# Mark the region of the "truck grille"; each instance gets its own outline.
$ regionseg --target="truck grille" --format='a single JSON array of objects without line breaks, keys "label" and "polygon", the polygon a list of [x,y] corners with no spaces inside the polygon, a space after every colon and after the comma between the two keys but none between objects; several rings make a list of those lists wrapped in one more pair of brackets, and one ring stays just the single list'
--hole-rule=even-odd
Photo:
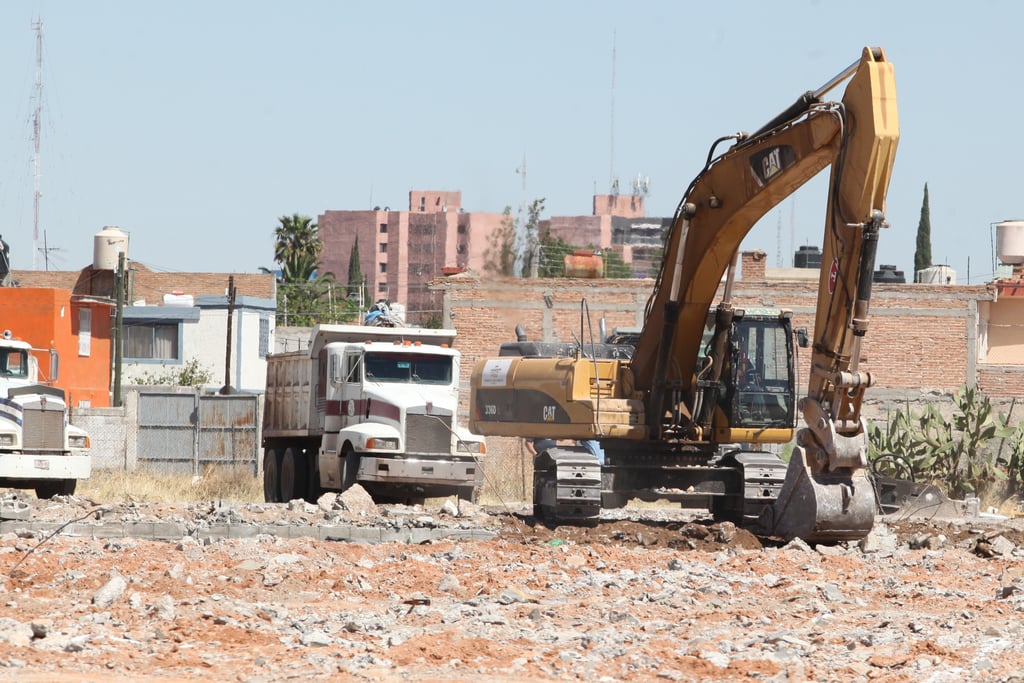
[{"label": "truck grille", "polygon": [[23,450],[32,450],[45,449],[62,450],[64,446],[64,414],[62,410],[43,410],[36,408],[25,408],[23,412]]},{"label": "truck grille", "polygon": [[407,414],[406,451],[412,453],[451,453],[451,416],[435,416],[419,414]]}]

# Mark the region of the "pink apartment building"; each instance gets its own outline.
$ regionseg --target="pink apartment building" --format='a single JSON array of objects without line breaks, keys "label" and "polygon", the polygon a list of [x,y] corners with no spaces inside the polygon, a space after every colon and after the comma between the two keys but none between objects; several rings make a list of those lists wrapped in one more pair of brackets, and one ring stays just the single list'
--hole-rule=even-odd
[{"label": "pink apartment building", "polygon": [[[496,245],[496,236],[505,218],[503,213],[469,212],[463,211],[460,191],[412,190],[407,210],[392,210],[388,207],[365,210],[327,210],[318,217],[319,233],[324,246],[321,269],[333,273],[338,283],[346,283],[352,249],[358,238],[361,271],[366,280],[365,300],[369,303],[382,299],[404,304],[409,323],[424,323],[441,312],[438,294],[427,289],[430,281],[443,274],[468,270],[484,275],[488,249]],[[627,263],[633,263],[636,276],[656,275],[663,229],[670,219],[643,217],[643,197],[638,195],[595,195],[592,216],[556,217],[541,221],[540,232],[547,230],[574,246],[618,250]]]}]

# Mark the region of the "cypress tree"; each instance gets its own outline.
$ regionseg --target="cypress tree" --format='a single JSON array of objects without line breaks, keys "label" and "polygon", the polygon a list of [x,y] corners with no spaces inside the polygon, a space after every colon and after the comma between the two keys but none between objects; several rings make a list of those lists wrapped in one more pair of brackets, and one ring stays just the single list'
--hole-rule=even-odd
[{"label": "cypress tree", "polygon": [[358,237],[357,235],[350,253],[350,259],[348,269],[348,280],[347,285],[348,295],[351,296],[359,292],[363,281],[363,277],[361,271],[359,250]]},{"label": "cypress tree", "polygon": [[931,266],[932,262],[930,235],[930,217],[928,187],[926,182],[924,189],[924,193],[916,239],[916,248],[914,258],[914,281],[919,282],[918,272]]}]

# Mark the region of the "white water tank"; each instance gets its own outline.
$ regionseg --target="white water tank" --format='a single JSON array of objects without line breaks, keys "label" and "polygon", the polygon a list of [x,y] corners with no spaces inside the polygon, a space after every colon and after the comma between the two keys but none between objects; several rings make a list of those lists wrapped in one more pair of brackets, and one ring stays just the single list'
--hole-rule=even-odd
[{"label": "white water tank", "polygon": [[94,252],[93,269],[98,270],[117,270],[119,254],[124,253],[127,259],[129,235],[116,226],[105,226],[102,230],[94,235]]},{"label": "white water tank", "polygon": [[190,294],[186,294],[181,290],[175,290],[170,293],[165,293],[163,296],[163,306],[183,306],[190,307],[194,306],[194,297]]},{"label": "white water tank", "polygon": [[1024,220],[1003,220],[996,224],[996,248],[997,256],[1003,264],[1012,265],[1024,265]]},{"label": "white water tank", "polygon": [[917,271],[917,283],[930,284],[956,285],[956,274],[954,269],[947,265],[934,265],[927,268]]}]

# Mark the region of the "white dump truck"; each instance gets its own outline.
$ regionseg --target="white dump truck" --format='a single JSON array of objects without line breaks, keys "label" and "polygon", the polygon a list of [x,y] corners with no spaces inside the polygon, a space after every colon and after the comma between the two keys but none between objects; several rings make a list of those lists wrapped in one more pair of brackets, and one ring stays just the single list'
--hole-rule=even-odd
[{"label": "white dump truck", "polygon": [[49,377],[51,382],[56,381],[58,366],[56,353],[50,350],[34,350],[29,343],[15,339],[10,331],[4,331],[0,343],[0,487],[34,489],[38,498],[50,498],[57,494],[69,495],[74,493],[78,480],[89,478],[91,466],[89,437],[85,431],[71,424],[64,390],[40,382],[39,362],[33,352],[48,354],[50,360]]},{"label": "white dump truck", "polygon": [[482,461],[486,448],[484,439],[457,425],[460,354],[452,346],[456,331],[405,327],[375,327],[355,325],[321,325],[313,328],[307,350],[268,355],[266,392],[262,434],[264,496],[269,503],[302,498],[313,501],[325,491],[343,491],[358,482],[378,501],[421,502],[424,498],[454,495],[471,500],[483,482]]}]

